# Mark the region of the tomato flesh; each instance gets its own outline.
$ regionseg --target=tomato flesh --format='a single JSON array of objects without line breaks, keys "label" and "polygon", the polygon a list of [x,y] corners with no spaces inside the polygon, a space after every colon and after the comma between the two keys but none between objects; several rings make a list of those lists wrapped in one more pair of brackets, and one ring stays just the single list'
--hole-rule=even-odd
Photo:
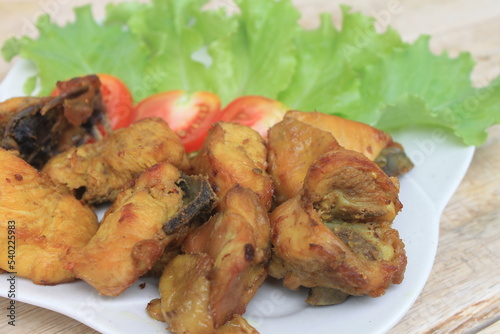
[{"label": "tomato flesh", "polygon": [[282,120],[284,115],[288,109],[284,104],[278,101],[261,96],[242,96],[232,101],[223,109],[220,120],[228,122],[234,122],[249,126],[260,133],[265,139],[267,136],[267,132],[270,127],[276,123]]},{"label": "tomato flesh", "polygon": [[124,83],[114,76],[107,74],[97,74],[101,82],[101,92],[104,104],[106,107],[107,113],[110,120],[112,130],[113,129],[117,129],[127,127],[131,124],[134,106],[132,95]]},{"label": "tomato flesh", "polygon": [[200,91],[191,93],[181,90],[176,90],[159,93],[151,96],[139,102],[135,108],[133,117],[133,121],[149,117],[159,117],[165,120],[176,134],[179,136],[185,148],[188,153],[200,149],[212,123],[218,120],[220,113],[220,100],[217,95],[208,92]]}]

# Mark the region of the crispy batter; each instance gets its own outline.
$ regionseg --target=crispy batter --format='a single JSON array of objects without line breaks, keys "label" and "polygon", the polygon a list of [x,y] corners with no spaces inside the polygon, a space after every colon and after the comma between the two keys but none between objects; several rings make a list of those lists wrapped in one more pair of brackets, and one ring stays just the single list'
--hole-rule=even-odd
[{"label": "crispy batter", "polygon": [[392,143],[393,141],[390,135],[367,124],[346,119],[341,117],[318,112],[288,111],[284,118],[291,117],[299,121],[310,125],[318,129],[331,133],[342,147],[361,153],[373,161],[383,149]]},{"label": "crispy batter", "polygon": [[246,126],[235,123],[218,122],[210,129],[204,144],[198,155],[192,161],[194,172],[207,175],[217,195],[221,198],[236,184],[254,190],[268,211],[272,206],[273,185],[270,177],[267,172],[266,148],[262,138],[257,132]]},{"label": "crispy batter", "polygon": [[267,276],[265,267],[270,255],[270,233],[268,217],[265,209],[254,192],[248,189],[237,186],[227,192],[221,203],[221,210],[206,223],[196,230],[189,234],[183,246],[184,255],[180,255],[167,265],[160,281],[160,288],[162,299],[162,312],[173,333],[213,333],[216,328],[231,320],[234,316],[243,314],[248,303]]},{"label": "crispy batter", "polygon": [[136,122],[129,127],[112,132],[101,141],[71,149],[56,156],[49,161],[44,169],[54,182],[63,185],[82,196],[82,200],[91,203],[97,203],[107,201],[113,201],[121,187],[127,182],[149,167],[161,162],[166,161],[183,170],[189,168],[189,163],[183,146],[180,140],[164,121],[158,118],[150,118]]},{"label": "crispy batter", "polygon": [[97,233],[85,247],[72,250],[67,257],[67,267],[74,272],[77,277],[84,280],[98,290],[101,294],[109,296],[117,296],[125,290],[139,277],[148,271],[161,255],[164,249],[171,241],[183,236],[186,232],[183,228],[167,236],[163,230],[163,225],[183,207],[183,192],[176,183],[181,176],[180,171],[169,163],[161,163],[150,168],[144,172],[119,193],[113,205],[107,210]]},{"label": "crispy batter", "polygon": [[332,150],[339,149],[340,147],[336,140],[329,132],[323,131],[290,117],[285,117],[282,121],[274,125],[268,132],[268,150],[269,172],[275,187],[275,199],[279,204],[297,195],[302,188],[304,179],[311,164],[316,160],[318,156]]},{"label": "crispy batter", "polygon": [[46,175],[37,171],[23,160],[4,150],[0,149],[0,227],[0,246],[3,250],[3,254],[7,253],[9,243],[8,236],[8,222],[13,220],[15,227],[15,258],[10,259],[16,261],[12,269],[8,266],[9,257],[5,256],[0,257],[0,268],[10,271],[16,271],[17,275],[31,279],[36,284],[44,284],[51,285],[74,280],[74,274],[64,268],[62,259],[71,248],[84,246],[97,231],[97,218],[93,211],[76,200],[72,195],[65,193],[50,181]]}]

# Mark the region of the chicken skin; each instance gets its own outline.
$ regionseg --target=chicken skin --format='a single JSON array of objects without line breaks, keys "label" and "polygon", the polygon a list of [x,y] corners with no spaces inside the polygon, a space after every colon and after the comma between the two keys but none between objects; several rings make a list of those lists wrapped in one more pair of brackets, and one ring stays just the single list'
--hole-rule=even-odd
[{"label": "chicken skin", "polygon": [[183,146],[180,140],[170,128],[165,121],[158,118],[150,118],[136,122],[129,127],[117,130],[106,136],[103,140],[73,148],[52,158],[43,169],[55,183],[65,186],[88,203],[99,203],[114,200],[121,187],[126,183],[148,168],[160,162],[165,161],[185,171],[189,168],[189,162]]},{"label": "chicken skin", "polygon": [[[20,276],[30,279],[36,284],[52,285],[75,280],[73,273],[64,267],[64,258],[67,252],[75,248],[84,246],[98,230],[97,217],[91,209],[85,206],[71,195],[51,182],[49,178],[15,155],[0,148],[0,225],[0,247],[7,252],[9,246],[15,246],[15,258],[10,259],[6,256],[0,257],[0,268],[10,272],[15,271]],[[15,235],[15,243],[8,239],[8,235]],[[13,226],[14,234],[9,234],[9,226]],[[9,260],[14,261],[9,264]]]},{"label": "chicken skin", "polygon": [[341,149],[328,152],[320,156],[310,167],[300,194],[280,205],[270,215],[272,231],[273,256],[268,269],[269,275],[278,278],[284,278],[284,286],[296,290],[299,286],[337,289],[348,295],[368,295],[374,297],[382,295],[390,285],[401,283],[406,265],[406,257],[403,244],[397,231],[391,228],[392,221],[402,206],[398,199],[398,184],[396,179],[388,177],[378,166],[363,155],[353,151]]},{"label": "chicken skin", "polygon": [[313,112],[288,111],[285,115],[283,120],[272,127],[268,133],[268,152],[269,172],[275,186],[275,199],[279,204],[297,195],[302,187],[305,176],[309,168],[318,156],[332,150],[343,148],[361,153],[370,160],[375,160],[385,173],[391,176],[399,176],[409,171],[414,166],[405,154],[401,145],[393,141],[390,135],[385,133],[366,124],[348,120],[336,116]]},{"label": "chicken skin", "polygon": [[254,190],[267,210],[271,209],[274,187],[271,179],[267,172],[267,152],[262,138],[259,133],[244,125],[234,123],[218,122],[211,127],[202,148],[199,153],[192,161],[194,173],[207,175],[216,194],[221,198],[234,186],[239,185]]},{"label": "chicken skin", "polygon": [[268,132],[268,151],[269,173],[273,181],[275,188],[275,199],[278,204],[296,196],[302,188],[304,180],[309,168],[317,158],[319,156],[329,151],[341,148],[336,139],[328,132],[319,129],[290,117],[285,117],[282,121],[274,125]]},{"label": "chicken skin", "polygon": [[312,126],[318,129],[331,133],[342,147],[361,153],[369,159],[373,161],[378,156],[382,150],[393,142],[392,137],[388,134],[367,124],[346,119],[338,116],[317,112],[304,112],[292,110],[286,113],[285,118],[293,118],[301,122]]},{"label": "chicken skin", "polygon": [[116,296],[124,291],[143,274],[147,272],[160,257],[167,245],[174,240],[182,236],[183,228],[168,235],[164,232],[163,227],[183,206],[183,198],[184,194],[178,184],[181,174],[178,169],[167,163],[161,163],[150,168],[141,174],[136,180],[132,180],[117,196],[116,200],[106,212],[97,232],[86,246],[71,250],[66,259],[67,268],[98,290],[100,294],[108,296]]},{"label": "chicken skin", "polygon": [[236,316],[244,313],[247,305],[267,276],[265,267],[270,256],[270,229],[266,210],[253,191],[237,186],[229,190],[222,200],[220,211],[202,226],[189,234],[183,246],[185,254],[177,256],[166,268],[160,280],[161,308],[164,319],[170,325],[169,330],[175,333],[215,333],[216,328],[225,324]]}]

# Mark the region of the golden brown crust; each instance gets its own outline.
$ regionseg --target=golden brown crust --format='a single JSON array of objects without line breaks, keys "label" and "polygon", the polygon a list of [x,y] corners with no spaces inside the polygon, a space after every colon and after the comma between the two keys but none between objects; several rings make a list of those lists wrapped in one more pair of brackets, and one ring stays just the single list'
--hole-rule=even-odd
[{"label": "golden brown crust", "polygon": [[211,305],[216,327],[221,325],[232,318],[233,314],[241,314],[245,312],[246,306],[263,282],[267,275],[264,267],[270,256],[270,230],[267,212],[253,191],[237,186],[230,190],[222,200],[220,212],[203,225],[188,236],[183,246],[183,251],[189,254],[196,253],[207,253],[214,261],[214,267],[210,273],[211,289]]},{"label": "golden brown crust", "polygon": [[160,280],[159,287],[161,299],[161,309],[164,320],[168,323],[170,332],[177,333],[205,334],[214,332],[214,326],[213,317],[210,308],[210,290],[211,284],[208,277],[213,265],[213,260],[206,254],[193,254],[189,255],[179,255],[167,265]]},{"label": "golden brown crust", "polygon": [[75,192],[83,190],[82,200],[91,203],[97,203],[107,201],[113,201],[121,187],[126,183],[148,168],[160,162],[167,162],[183,170],[187,170],[190,166],[183,146],[180,140],[164,121],[158,118],[149,118],[137,122],[126,128],[117,130],[109,134],[101,141],[71,149],[52,158],[43,169],[55,183],[60,184]]},{"label": "golden brown crust", "polygon": [[310,167],[304,182],[304,200],[309,200],[322,216],[322,220],[329,220],[333,218],[349,221],[392,222],[403,206],[398,198],[399,186],[397,179],[389,177],[373,162],[360,153],[342,149],[331,151],[318,157],[316,161]]},{"label": "golden brown crust", "polygon": [[72,272],[64,268],[63,259],[67,252],[75,247],[80,247],[85,245],[95,233],[97,229],[97,218],[93,211],[78,201],[71,195],[63,192],[55,185],[44,174],[37,171],[23,160],[0,148],[0,161],[2,161],[0,168],[0,247],[8,251],[8,232],[9,220],[15,228],[15,263],[14,268],[9,268],[7,255],[0,258],[0,267],[8,271],[16,271],[19,276],[29,278],[36,284],[51,285],[75,280]]},{"label": "golden brown crust", "polygon": [[294,118],[301,122],[308,124],[318,129],[331,133],[342,147],[361,153],[373,161],[385,147],[393,143],[392,139],[390,135],[367,124],[346,119],[338,116],[317,112],[303,112],[294,110],[286,113],[285,118],[289,117]]},{"label": "golden brown crust", "polygon": [[250,325],[248,323],[242,316],[236,315],[229,321],[222,326],[217,328],[215,334],[258,334],[258,331]]},{"label": "golden brown crust", "polygon": [[146,273],[160,257],[166,245],[179,236],[175,234],[167,236],[163,231],[163,226],[183,205],[183,193],[176,183],[180,177],[180,170],[167,163],[161,163],[150,168],[144,172],[133,182],[119,193],[114,203],[106,212],[97,232],[87,245],[81,248],[72,250],[67,257],[67,267],[74,272],[77,277],[84,280],[98,290],[101,294],[109,296],[118,296],[142,275]]},{"label": "golden brown crust", "polygon": [[274,187],[271,179],[267,172],[266,148],[262,138],[257,132],[246,126],[235,123],[218,122],[212,126],[202,148],[199,153],[192,161],[194,173],[207,175],[217,195],[221,198],[236,184],[254,190],[268,211],[271,207]]},{"label": "golden brown crust", "polygon": [[275,186],[275,199],[279,204],[297,195],[302,188],[304,179],[310,166],[316,159],[320,155],[332,150],[341,148],[336,140],[331,134],[299,121],[291,117],[285,117],[282,121],[274,125],[268,132],[268,151],[269,173]]},{"label": "golden brown crust", "polygon": [[[311,206],[304,206],[299,196],[281,205],[270,214],[272,230],[273,255],[268,271],[271,276],[284,279],[284,285],[291,289],[296,289],[300,286],[313,287],[319,286],[338,289],[352,295],[368,295],[374,297],[381,296],[392,283],[397,284],[401,282],[406,264],[406,257],[404,251],[404,244],[400,239],[397,231],[391,228],[389,223],[383,224],[357,223],[346,226],[341,223],[334,224],[331,229],[324,224]],[[355,237],[343,237],[342,230],[348,230]],[[361,246],[355,244],[360,242]]]},{"label": "golden brown crust", "polygon": [[[252,190],[235,185],[220,202],[220,211],[207,222],[189,234],[183,246],[185,254],[176,256],[166,267],[160,280],[162,312],[166,322],[170,325],[169,330],[175,333],[215,333],[217,328],[222,326],[235,317],[244,313],[247,305],[267,276],[265,268],[270,256],[270,230],[267,212],[257,196]],[[245,333],[254,333],[242,319],[237,318],[220,331],[224,333],[231,329],[240,329]]]}]

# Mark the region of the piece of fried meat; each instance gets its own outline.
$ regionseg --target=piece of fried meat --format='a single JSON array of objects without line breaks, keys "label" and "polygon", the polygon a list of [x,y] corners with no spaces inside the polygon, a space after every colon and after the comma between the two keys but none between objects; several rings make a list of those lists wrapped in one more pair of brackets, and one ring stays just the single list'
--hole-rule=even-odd
[{"label": "piece of fried meat", "polygon": [[189,162],[183,146],[180,140],[170,128],[166,122],[159,118],[148,118],[136,122],[129,127],[113,131],[100,141],[73,148],[54,157],[47,163],[43,170],[56,183],[66,187],[87,203],[99,203],[114,200],[118,192],[122,186],[148,168],[160,162],[167,162],[182,170],[188,170]]},{"label": "piece of fried meat", "polygon": [[[52,182],[49,178],[12,153],[0,148],[0,246],[4,250],[0,259],[0,268],[12,272],[17,272],[17,275],[30,279],[36,284],[52,285],[75,280],[73,273],[64,267],[64,258],[70,249],[85,246],[98,229],[97,218],[93,211]],[[9,249],[13,249],[12,257],[8,258],[7,253]]]},{"label": "piece of fried meat", "polygon": [[[66,259],[67,268],[73,272],[77,277],[84,280],[98,290],[100,294],[108,296],[116,296],[122,293],[141,276],[150,270],[163,253],[166,246],[173,242],[182,241],[190,230],[190,219],[182,219],[186,216],[191,217],[192,211],[196,212],[200,209],[211,209],[211,204],[199,203],[195,207],[191,207],[186,201],[186,193],[183,189],[184,180],[179,169],[168,163],[161,163],[151,167],[142,173],[119,192],[115,201],[106,212],[98,230],[86,246],[71,250]],[[209,187],[206,180],[202,181]],[[205,199],[210,202],[210,197]]]},{"label": "piece of fried meat", "polygon": [[[175,333],[215,333],[216,328],[222,326],[235,317],[244,313],[247,305],[267,276],[265,268],[270,256],[270,229],[266,210],[254,192],[240,186],[235,186],[227,192],[226,196],[222,199],[220,211],[207,222],[189,234],[183,246],[185,254],[179,255],[167,265],[160,280],[161,310],[164,320],[170,325],[169,330]],[[236,319],[232,326],[243,329],[244,323]],[[231,329],[230,324],[225,330]]]},{"label": "piece of fried meat", "polygon": [[270,276],[284,279],[284,285],[292,290],[302,286],[311,288],[320,287],[339,290],[348,295],[368,295],[374,297],[384,294],[391,284],[401,284],[406,266],[406,257],[403,244],[397,231],[391,227],[395,215],[400,211],[402,206],[398,198],[398,186],[397,179],[388,177],[376,164],[358,152],[340,149],[329,152],[319,157],[309,170],[304,182],[304,186],[300,194],[278,206],[270,215],[272,233],[273,255],[268,270]]},{"label": "piece of fried meat", "polygon": [[236,185],[240,185],[253,190],[267,209],[271,209],[274,187],[271,179],[267,172],[267,151],[263,140],[259,133],[247,126],[235,123],[219,122],[212,125],[203,146],[196,157],[192,161],[194,173],[207,175],[214,190],[219,197],[223,198],[228,191]]}]

